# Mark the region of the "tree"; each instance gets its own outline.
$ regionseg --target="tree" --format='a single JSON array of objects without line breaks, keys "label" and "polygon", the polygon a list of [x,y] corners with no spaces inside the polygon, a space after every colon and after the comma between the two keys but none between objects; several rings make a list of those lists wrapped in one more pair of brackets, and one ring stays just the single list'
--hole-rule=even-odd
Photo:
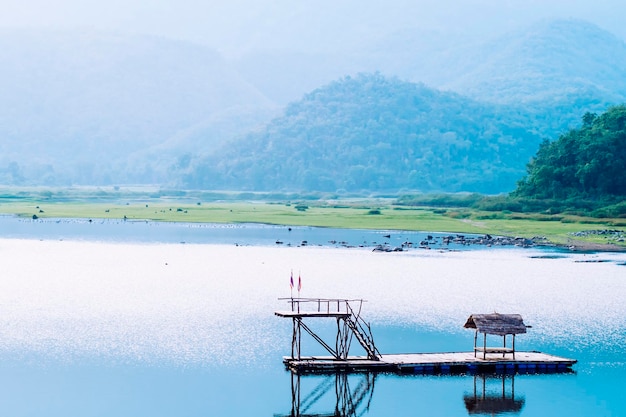
[{"label": "tree", "polygon": [[513,195],[536,198],[610,198],[626,196],[626,179],[624,175],[626,171],[626,105],[609,108],[601,117],[591,113],[584,114],[582,128],[573,129],[554,142],[544,141],[540,146],[536,155],[527,166],[527,176],[520,181]]}]

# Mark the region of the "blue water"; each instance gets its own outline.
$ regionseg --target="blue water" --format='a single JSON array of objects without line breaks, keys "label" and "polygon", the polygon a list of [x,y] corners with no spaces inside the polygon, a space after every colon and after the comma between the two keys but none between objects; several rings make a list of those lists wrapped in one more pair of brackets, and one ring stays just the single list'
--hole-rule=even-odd
[{"label": "blue water", "polygon": [[[388,234],[419,240],[427,233],[374,232],[270,227],[251,225],[233,226],[63,221],[41,223],[5,218],[1,220],[0,253],[3,265],[0,294],[0,407],[7,416],[238,416],[312,415],[352,415],[375,416],[402,415],[457,416],[477,415],[475,407],[493,407],[502,415],[541,416],[626,416],[626,397],[623,388],[626,377],[626,255],[610,253],[582,254],[561,253],[558,257],[545,257],[540,249],[486,249],[465,251],[413,250],[397,253],[373,253],[370,248],[345,248],[328,241],[373,242]],[[278,298],[289,295],[288,278],[292,270],[303,278],[303,296],[366,298],[362,315],[371,323],[378,349],[385,353],[455,351],[471,349],[474,333],[461,328],[468,314],[494,311],[520,313],[532,328],[515,340],[518,350],[536,350],[579,360],[572,373],[526,375],[399,375],[302,376],[299,381],[283,368],[282,356],[289,354],[291,323],[274,316],[272,311],[286,308]],[[325,353],[306,337],[303,346],[307,354]],[[334,324],[313,322],[321,334],[333,334]],[[292,398],[292,388],[300,384],[300,397]],[[298,246],[305,239],[311,247]]]},{"label": "blue water", "polygon": [[[271,415],[289,415],[294,407],[302,407],[300,415],[333,413],[336,407],[345,408],[345,398],[335,393],[336,376],[301,376],[301,402],[293,402],[291,394],[293,376],[282,369],[278,356],[268,362],[244,366],[226,365],[216,369],[155,366],[115,366],[109,363],[88,365],[74,364],[47,364],[43,367],[32,364],[0,368],[1,404],[7,415],[18,416],[122,416]],[[579,354],[580,364],[575,366],[576,372],[571,374],[468,376],[445,375],[435,376],[381,374],[376,376],[364,399],[358,389],[366,375],[350,375],[345,389],[361,416],[405,415],[463,416],[469,414],[465,405],[465,398],[482,398],[483,392],[497,403],[503,396],[522,403],[519,412],[502,414],[530,416],[624,416],[624,366],[588,364],[586,356]],[[331,388],[318,398],[319,387],[331,383]],[[444,335],[425,333],[422,337],[436,338]]]}]

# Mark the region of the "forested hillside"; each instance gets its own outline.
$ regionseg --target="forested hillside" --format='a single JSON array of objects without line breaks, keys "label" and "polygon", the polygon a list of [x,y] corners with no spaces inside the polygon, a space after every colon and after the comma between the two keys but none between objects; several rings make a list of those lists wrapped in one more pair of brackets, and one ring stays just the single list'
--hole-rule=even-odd
[{"label": "forested hillside", "polygon": [[472,191],[490,193],[513,188],[516,181],[523,175],[525,163],[533,155],[541,141],[540,136],[526,129],[533,124],[529,117],[513,108],[482,104],[452,93],[440,92],[422,85],[402,81],[375,73],[344,78],[316,90],[288,106],[283,116],[274,120],[263,131],[251,134],[203,158],[183,160],[178,168],[184,171],[184,186],[214,189],[285,190],[354,191],[374,190],[381,191],[409,190],[430,191]]},{"label": "forested hillside", "polygon": [[519,184],[514,195],[540,199],[623,199],[626,195],[626,106],[615,106],[599,116],[590,112],[584,115],[582,128],[572,130],[551,142],[546,140],[541,144],[537,153],[528,166],[528,174]]}]

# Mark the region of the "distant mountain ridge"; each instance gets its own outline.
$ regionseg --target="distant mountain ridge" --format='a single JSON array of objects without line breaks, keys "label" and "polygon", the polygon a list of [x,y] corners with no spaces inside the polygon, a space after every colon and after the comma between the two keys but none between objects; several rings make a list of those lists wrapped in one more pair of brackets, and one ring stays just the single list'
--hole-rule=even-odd
[{"label": "distant mountain ridge", "polygon": [[[205,123],[222,115],[233,120],[232,125],[246,125],[251,109],[269,109],[274,104],[239,75],[213,50],[188,43],[149,37],[90,32],[83,33],[12,31],[0,33],[0,89],[3,98],[0,102],[0,166],[13,162],[19,165],[24,176],[37,178],[44,183],[88,183],[166,181],[166,176],[154,177],[135,166],[134,176],[118,175],[129,155],[163,143],[193,128],[203,131]],[[207,148],[221,141],[224,137],[211,137],[210,128],[197,145]]]},{"label": "distant mountain ridge", "polygon": [[517,31],[486,45],[454,80],[450,81],[441,86],[481,100],[509,103],[558,101],[577,91],[588,93],[592,92],[605,99],[613,101],[622,101],[626,96],[626,51],[626,43],[613,35],[587,22],[576,20],[553,20],[540,22],[523,31]]},{"label": "distant mountain ridge", "polygon": [[[459,42],[445,44],[436,32],[425,36],[418,29],[387,39],[368,38],[368,45],[354,43],[355,49],[342,54],[337,50],[283,55],[282,51],[255,50],[240,62],[226,62],[216,51],[191,43],[151,37],[89,32],[0,31],[0,181],[9,184],[156,184],[213,188],[244,188],[384,190],[405,189],[501,192],[511,190],[543,138],[552,138],[577,125],[585,112],[602,112],[610,105],[626,103],[626,48],[623,41],[591,24],[575,20],[544,21],[484,45]],[[282,110],[269,97],[295,97]],[[298,55],[298,62],[286,59]]]},{"label": "distant mountain ridge", "polygon": [[[340,53],[334,50],[324,55],[320,51],[295,53],[272,50],[258,50],[233,63],[269,96],[274,96],[279,100],[295,101],[304,93],[344,75],[362,72],[377,72],[440,89],[460,93],[474,99],[499,103],[538,103],[568,98],[578,91],[608,105],[623,101],[626,96],[626,80],[621,76],[626,66],[623,40],[589,22],[572,19],[542,20],[531,26],[488,41],[469,39],[417,27],[379,38]],[[273,90],[277,80],[283,80],[277,92]],[[292,57],[297,57],[297,63],[293,63]]]}]

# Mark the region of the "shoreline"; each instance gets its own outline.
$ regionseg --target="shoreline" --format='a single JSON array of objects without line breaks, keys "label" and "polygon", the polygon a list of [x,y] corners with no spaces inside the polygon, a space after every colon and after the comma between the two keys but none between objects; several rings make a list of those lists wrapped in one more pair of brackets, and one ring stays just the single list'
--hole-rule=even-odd
[{"label": "shoreline", "polygon": [[[102,218],[95,219],[82,217],[29,219],[13,215],[0,215],[0,221],[6,221],[2,238],[47,239],[132,242],[140,243],[211,243],[241,246],[291,246],[358,247],[383,252],[397,252],[423,249],[446,250],[477,248],[499,248],[514,247],[552,249],[574,252],[609,252],[626,253],[626,246],[612,243],[588,242],[568,237],[565,243],[551,241],[548,237],[523,238],[498,234],[450,232],[421,231],[391,229],[364,229],[353,227],[337,227],[293,225],[279,225],[271,223],[257,222],[234,223],[169,221],[129,219],[125,220]],[[608,231],[599,230],[588,234],[600,234]]]},{"label": "shoreline", "polygon": [[587,242],[576,241],[574,242],[570,242],[566,244],[558,244],[557,247],[569,250],[573,252],[614,252],[621,253],[626,252],[626,247],[608,243],[604,244],[599,243]]}]

